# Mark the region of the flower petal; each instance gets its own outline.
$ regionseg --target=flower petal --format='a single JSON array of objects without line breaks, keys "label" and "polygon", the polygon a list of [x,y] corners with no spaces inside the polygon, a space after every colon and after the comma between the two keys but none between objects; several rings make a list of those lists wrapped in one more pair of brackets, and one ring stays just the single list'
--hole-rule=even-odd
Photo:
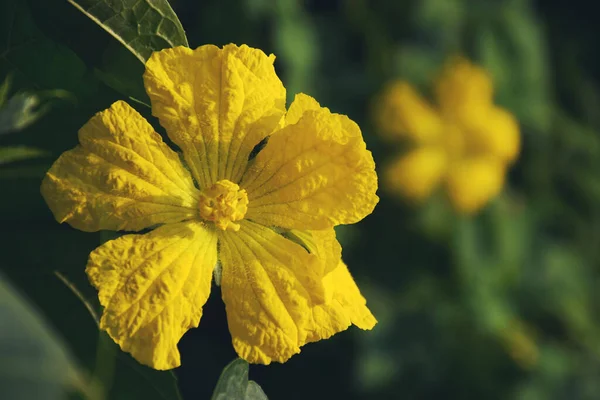
[{"label": "flower petal", "polygon": [[323,230],[338,224],[355,223],[371,213],[379,199],[375,194],[377,187],[377,178],[371,153],[367,150],[359,128],[356,124],[345,116],[331,113],[326,108],[306,110],[296,124],[288,125],[271,135],[266,146],[256,157],[239,185],[247,191],[249,199],[247,218],[263,224],[293,229]]},{"label": "flower petal", "polygon": [[387,187],[390,191],[398,193],[413,201],[420,201],[428,198],[444,176],[445,171],[447,164],[447,158],[444,151],[435,147],[423,147],[412,150],[390,165],[387,169],[385,175],[385,182]]},{"label": "flower petal", "polygon": [[456,210],[462,213],[469,214],[477,212],[493,198],[499,194],[504,184],[505,167],[502,162],[495,159],[487,158],[471,158],[460,161],[451,166],[447,178],[446,186],[450,200]]},{"label": "flower petal", "polygon": [[176,344],[188,329],[198,326],[202,313],[202,308],[210,293],[212,273],[217,261],[217,235],[197,222],[183,222],[176,224],[169,224],[143,235],[126,235],[106,243],[91,253],[86,270],[91,283],[99,290],[99,299],[104,308],[100,326],[119,344],[122,350],[131,353],[136,360],[155,369],[171,369],[180,365],[180,357]]},{"label": "flower petal", "polygon": [[321,109],[321,107],[317,100],[310,96],[303,93],[298,93],[295,97],[287,112],[285,116],[284,122],[284,126],[295,124],[297,123],[306,111],[313,110],[317,111]]},{"label": "flower petal", "polygon": [[313,313],[316,329],[309,334],[306,339],[306,343],[312,342],[328,338],[333,335],[346,329],[352,324],[364,330],[370,330],[376,325],[377,321],[367,307],[365,298],[361,294],[346,265],[340,260],[338,266],[324,278],[324,284],[327,290],[333,293],[331,301],[314,307]]},{"label": "flower petal", "polygon": [[331,228],[324,230],[294,230],[286,231],[284,236],[302,246],[312,255],[316,256],[322,266],[321,274],[324,276],[336,268],[341,260],[341,246],[337,240],[335,230]]},{"label": "flower petal", "polygon": [[466,132],[468,136],[469,143],[474,151],[495,156],[504,162],[509,163],[515,160],[520,150],[520,135],[518,122],[512,114],[501,108],[497,107],[493,107],[488,110],[485,120],[482,120],[480,126],[474,126]]},{"label": "flower petal", "polygon": [[485,113],[493,105],[493,84],[490,75],[482,68],[471,63],[463,58],[455,58],[446,63],[436,87],[437,98],[442,112],[446,118],[456,121],[467,128],[472,124],[479,125],[485,117]]},{"label": "flower petal", "polygon": [[375,120],[381,133],[385,138],[392,139],[406,138],[419,143],[429,143],[439,138],[443,128],[443,123],[438,113],[409,83],[402,81],[396,81],[386,87],[375,105]]},{"label": "flower petal", "polygon": [[273,69],[274,55],[268,56],[261,51],[244,46],[227,45],[222,49],[207,44],[194,50],[184,47],[178,47],[155,52],[147,62],[144,77],[145,86],[152,103],[153,115],[157,116],[171,138],[183,151],[185,158],[201,188],[209,187],[218,180],[227,179],[237,184],[246,167],[249,156],[255,146],[276,128],[285,111],[285,89]]},{"label": "flower petal", "polygon": [[161,223],[177,222],[197,215],[197,190],[188,171],[183,167],[177,154],[168,147],[145,119],[125,102],[118,101],[108,109],[95,115],[79,131],[80,146],[62,154],[47,173],[42,183],[41,192],[57,220],[84,231],[111,230],[139,230]]},{"label": "flower petal", "polygon": [[235,349],[242,358],[253,363],[268,364],[272,361],[283,362],[300,351],[299,346],[306,342],[306,337],[310,336],[314,326],[311,310],[314,305],[323,302],[323,276],[315,259],[305,249],[270,229],[246,220],[241,223],[240,232],[225,232],[221,234],[220,247],[220,259],[223,267],[221,281],[222,295],[226,306],[228,322]]}]

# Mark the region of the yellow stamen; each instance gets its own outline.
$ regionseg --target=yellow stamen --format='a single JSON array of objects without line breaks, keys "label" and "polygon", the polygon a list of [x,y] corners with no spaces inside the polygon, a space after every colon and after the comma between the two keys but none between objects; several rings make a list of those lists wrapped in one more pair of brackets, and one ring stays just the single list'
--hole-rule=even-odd
[{"label": "yellow stamen", "polygon": [[231,229],[238,232],[240,225],[233,222],[243,219],[247,211],[248,199],[246,191],[242,189],[236,184],[228,180],[220,180],[210,187],[203,190],[200,195],[199,200],[199,208],[200,216],[205,220],[214,222],[215,225],[222,230]]}]

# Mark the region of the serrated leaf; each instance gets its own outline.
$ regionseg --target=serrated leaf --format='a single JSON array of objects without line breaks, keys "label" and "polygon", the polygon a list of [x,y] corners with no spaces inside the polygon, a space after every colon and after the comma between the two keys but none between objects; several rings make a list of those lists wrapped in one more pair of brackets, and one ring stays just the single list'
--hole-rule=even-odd
[{"label": "serrated leaf", "polygon": [[42,400],[64,399],[66,392],[76,387],[83,388],[81,373],[63,343],[58,339],[32,306],[14,290],[10,284],[0,274],[0,319],[2,323],[0,330],[0,398],[5,399],[23,399],[34,398]]},{"label": "serrated leaf", "polygon": [[249,366],[247,362],[238,358],[226,366],[223,370],[210,400],[266,400],[268,399],[264,392],[256,382],[248,380]]},{"label": "serrated leaf", "polygon": [[5,164],[12,162],[25,160],[34,158],[43,157],[49,154],[44,150],[36,148],[24,146],[15,146],[13,147],[0,147],[0,165]]},{"label": "serrated leaf", "polygon": [[180,22],[167,0],[67,0],[73,5],[118,40],[144,64],[153,52],[166,48],[178,46],[188,46],[187,38]]}]

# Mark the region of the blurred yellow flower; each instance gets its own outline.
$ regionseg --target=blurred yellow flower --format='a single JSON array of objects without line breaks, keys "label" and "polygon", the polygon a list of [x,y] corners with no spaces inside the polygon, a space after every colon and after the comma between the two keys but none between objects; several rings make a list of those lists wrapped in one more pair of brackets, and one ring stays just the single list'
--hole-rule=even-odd
[{"label": "blurred yellow flower", "polygon": [[440,184],[444,184],[450,201],[457,211],[467,214],[475,213],[502,190],[508,166],[516,159],[520,148],[519,126],[513,115],[493,103],[493,88],[491,79],[486,71],[462,58],[456,58],[449,61],[444,68],[435,88],[437,107],[428,103],[405,81],[392,82],[384,90],[377,104],[376,122],[383,136],[389,139],[407,140],[412,146],[411,150],[387,167],[384,178],[387,188],[414,201],[425,200]]},{"label": "blurred yellow flower", "polygon": [[185,166],[177,153],[167,146],[149,123],[127,103],[120,101],[91,118],[79,131],[79,146],[62,154],[45,176],[41,191],[56,219],[84,231],[113,230],[137,231],[156,228],[144,234],[129,234],[103,244],[91,253],[86,270],[104,308],[100,326],[125,350],[142,363],[161,370],[180,366],[177,343],[187,330],[198,325],[211,289],[212,276],[221,287],[234,347],[243,359],[256,363],[284,362],[299,351],[304,344],[329,337],[353,324],[370,330],[376,323],[342,259],[333,226],[354,223],[371,213],[377,202],[377,178],[371,153],[367,150],[359,127],[344,115],[334,114],[307,95],[299,94],[286,112],[284,87],[273,69],[274,57],[246,46],[226,45],[223,49],[209,45],[193,49],[179,47],[154,53],[147,62],[143,81],[152,103],[152,110],[172,141],[181,149]]}]

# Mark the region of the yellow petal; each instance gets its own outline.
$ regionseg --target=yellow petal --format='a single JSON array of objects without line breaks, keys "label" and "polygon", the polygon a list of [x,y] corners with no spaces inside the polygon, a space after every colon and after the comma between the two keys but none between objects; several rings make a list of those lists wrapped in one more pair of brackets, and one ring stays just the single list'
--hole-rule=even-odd
[{"label": "yellow petal", "polygon": [[381,96],[375,104],[375,118],[377,125],[383,136],[390,139],[399,138],[407,138],[421,143],[434,141],[441,134],[442,126],[442,122],[437,112],[419,94],[409,83],[401,81],[397,81],[388,85]]},{"label": "yellow petal", "polygon": [[481,123],[481,125],[473,128],[467,132],[467,140],[474,151],[495,156],[504,162],[509,163],[515,160],[520,150],[520,139],[519,126],[517,121],[513,115],[507,111],[498,107],[494,107],[487,111],[486,117]]},{"label": "yellow petal", "polygon": [[244,220],[238,232],[222,232],[220,242],[220,258],[222,265],[221,287],[234,347],[240,357],[252,363],[268,364],[272,361],[283,362],[300,351],[299,347],[306,339],[314,325],[311,309],[314,305],[322,302],[323,284],[320,269],[304,248],[266,227]]},{"label": "yellow petal", "polygon": [[321,108],[320,104],[312,97],[303,93],[300,93],[296,95],[285,116],[284,123],[285,126],[297,123],[305,112],[311,110],[320,110]]},{"label": "yellow petal", "polygon": [[412,150],[389,166],[386,171],[385,176],[385,182],[387,187],[390,191],[398,193],[413,201],[420,201],[428,198],[439,183],[443,177],[447,164],[447,158],[445,152],[439,148],[431,147],[423,147]]},{"label": "yellow petal", "polygon": [[86,231],[109,230],[140,230],[157,224],[176,222],[196,216],[198,192],[188,171],[183,167],[177,154],[168,147],[145,119],[125,102],[119,101],[106,110],[97,114],[79,130],[80,146],[64,153],[53,165],[43,180],[41,192],[58,222],[67,222],[75,228]]},{"label": "yellow petal", "polygon": [[462,213],[469,214],[477,212],[493,198],[499,194],[503,186],[504,182],[505,168],[502,162],[495,159],[485,158],[471,158],[458,162],[451,166],[447,178],[446,186],[450,200],[456,210]]},{"label": "yellow petal", "polygon": [[244,171],[253,148],[277,126],[285,111],[285,89],[274,71],[273,64],[275,57],[265,55],[262,51],[244,46],[227,45],[222,49],[207,44],[194,50],[184,47],[178,47],[153,53],[147,63],[144,78],[145,86],[152,103],[152,112],[166,129],[169,136],[182,150],[189,167],[202,188],[209,187],[219,180],[225,179],[237,183]]},{"label": "yellow petal", "polygon": [[197,222],[185,222],[176,224],[169,224],[143,235],[127,235],[106,243],[91,253],[86,270],[91,283],[99,290],[99,299],[104,308],[100,327],[108,332],[112,339],[141,363],[160,370],[175,368],[180,365],[180,356],[176,344],[188,329],[198,326],[202,313],[202,308],[210,293],[212,272],[217,260],[217,235]]},{"label": "yellow petal", "polygon": [[367,149],[358,126],[345,116],[331,113],[327,108],[305,110],[297,123],[286,126],[272,135],[264,149],[257,155],[239,186],[247,190],[249,201],[247,218],[265,225],[304,230],[323,230],[338,224],[355,223],[371,213],[378,200],[376,194],[377,182],[372,155]]},{"label": "yellow petal", "polygon": [[490,75],[483,69],[462,58],[455,58],[447,62],[437,83],[436,88],[437,97],[441,110],[446,118],[457,121],[461,124],[467,126],[471,124],[478,125],[485,116],[486,111],[492,106],[493,96],[493,85]]},{"label": "yellow petal", "polygon": [[361,294],[346,265],[340,260],[338,266],[324,278],[324,284],[328,290],[333,292],[332,300],[328,303],[315,306],[313,312],[316,329],[307,337],[306,342],[311,342],[327,338],[337,333],[346,329],[352,324],[364,330],[370,330],[376,325],[377,321],[367,307],[365,298]]},{"label": "yellow petal", "polygon": [[337,240],[335,230],[331,228],[324,230],[307,230],[303,231],[299,230],[290,230],[285,233],[286,237],[302,246],[312,255],[318,258],[319,262],[322,266],[322,275],[324,276],[336,268],[341,260],[341,246]]}]

